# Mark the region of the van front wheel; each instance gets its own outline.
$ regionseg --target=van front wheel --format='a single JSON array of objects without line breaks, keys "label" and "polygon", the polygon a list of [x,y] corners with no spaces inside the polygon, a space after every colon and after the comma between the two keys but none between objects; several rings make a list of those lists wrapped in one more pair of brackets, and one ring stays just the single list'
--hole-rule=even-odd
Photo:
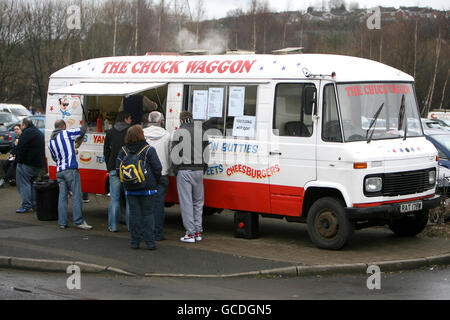
[{"label": "van front wheel", "polygon": [[307,223],[308,231],[311,241],[320,248],[336,250],[341,249],[346,244],[353,234],[354,227],[345,214],[344,207],[340,201],[334,198],[327,197],[317,200],[310,208],[307,218]]}]

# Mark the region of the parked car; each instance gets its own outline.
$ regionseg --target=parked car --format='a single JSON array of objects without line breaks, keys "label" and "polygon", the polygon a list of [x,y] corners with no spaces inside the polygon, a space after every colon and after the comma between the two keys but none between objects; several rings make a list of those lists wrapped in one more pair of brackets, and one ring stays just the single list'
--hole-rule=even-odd
[{"label": "parked car", "polygon": [[[37,128],[44,134],[45,134],[45,122],[46,118],[45,115],[33,115],[35,116],[30,116],[28,117]],[[13,140],[13,142],[15,138],[15,134],[13,129],[15,125],[20,125],[22,120],[19,120],[15,122],[8,125],[7,128],[9,132],[11,132]]]},{"label": "parked car", "polygon": [[422,118],[421,121],[422,121],[422,125],[424,130],[435,129],[439,129],[443,130],[450,131],[450,126],[448,126],[443,122],[441,120],[433,119],[428,119]]},{"label": "parked car", "polygon": [[443,194],[444,192],[448,195],[450,195],[450,132],[445,131],[441,129],[425,129],[424,132],[425,136],[436,148],[438,152],[439,160],[438,186],[438,193]]},{"label": "parked car", "polygon": [[10,113],[6,112],[0,112],[0,125],[3,125],[7,126],[16,122],[20,120],[17,117]]},{"label": "parked car", "polygon": [[11,131],[9,131],[9,127],[8,127],[4,125],[0,125],[0,152],[2,153],[6,153],[8,152],[12,149],[15,138],[15,134],[11,133]]},{"label": "parked car", "polygon": [[32,116],[31,112],[24,106],[19,104],[0,104],[0,112],[7,112],[14,115],[15,116],[20,120],[27,117]]},{"label": "parked car", "polygon": [[46,119],[45,115],[35,115],[28,117],[37,128],[44,134],[45,134],[45,119]]}]

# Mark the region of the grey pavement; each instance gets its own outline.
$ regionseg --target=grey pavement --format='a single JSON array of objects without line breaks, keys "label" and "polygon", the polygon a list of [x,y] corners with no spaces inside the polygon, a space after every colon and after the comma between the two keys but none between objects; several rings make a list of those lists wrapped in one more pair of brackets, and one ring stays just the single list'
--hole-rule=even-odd
[{"label": "grey pavement", "polygon": [[68,229],[59,229],[56,221],[39,221],[35,212],[22,214],[14,213],[20,203],[17,189],[9,186],[0,190],[0,267],[9,267],[56,271],[65,271],[68,265],[76,263],[83,271],[127,273],[150,276],[195,277],[218,277],[271,275],[280,274],[288,276],[328,273],[365,273],[369,264],[378,264],[384,271],[419,268],[423,266],[439,264],[450,264],[450,244],[447,238],[430,238],[422,236],[411,238],[397,238],[389,229],[380,227],[357,231],[349,244],[339,252],[319,249],[313,245],[309,239],[305,225],[267,218],[260,218],[260,238],[251,240],[235,238],[233,234],[233,213],[229,211],[204,217],[204,240],[193,244],[180,242],[179,238],[184,234],[178,205],[166,209],[165,240],[157,243],[157,250],[149,251],[144,249],[134,250],[129,248],[129,234],[123,224],[119,233],[107,232],[107,210],[110,198],[99,195],[90,195],[90,202],[82,206],[85,220],[95,227],[87,232],[74,227],[70,220]]}]

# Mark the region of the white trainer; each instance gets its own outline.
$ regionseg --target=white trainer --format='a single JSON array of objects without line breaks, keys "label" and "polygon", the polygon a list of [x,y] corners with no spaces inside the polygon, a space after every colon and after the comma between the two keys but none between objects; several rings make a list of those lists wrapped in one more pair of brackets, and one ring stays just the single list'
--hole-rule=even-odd
[{"label": "white trainer", "polygon": [[195,241],[201,241],[202,239],[202,233],[196,233],[195,236]]},{"label": "white trainer", "polygon": [[190,243],[195,243],[195,239],[194,235],[187,235],[187,234],[179,239],[181,240],[179,241]]},{"label": "white trainer", "polygon": [[93,228],[93,227],[87,224],[85,220],[82,224],[76,226],[79,228],[85,230],[89,230]]}]

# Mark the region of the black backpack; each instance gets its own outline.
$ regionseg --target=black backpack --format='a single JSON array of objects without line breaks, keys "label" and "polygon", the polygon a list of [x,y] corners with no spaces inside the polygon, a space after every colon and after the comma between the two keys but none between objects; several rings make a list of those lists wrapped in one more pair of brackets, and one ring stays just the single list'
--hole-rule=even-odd
[{"label": "black backpack", "polygon": [[142,161],[141,154],[151,146],[147,145],[137,153],[135,153],[125,147],[121,147],[125,154],[125,156],[121,162],[119,168],[120,180],[124,185],[125,190],[140,190],[145,189],[146,185],[147,185],[146,176],[148,170],[146,162]]}]

